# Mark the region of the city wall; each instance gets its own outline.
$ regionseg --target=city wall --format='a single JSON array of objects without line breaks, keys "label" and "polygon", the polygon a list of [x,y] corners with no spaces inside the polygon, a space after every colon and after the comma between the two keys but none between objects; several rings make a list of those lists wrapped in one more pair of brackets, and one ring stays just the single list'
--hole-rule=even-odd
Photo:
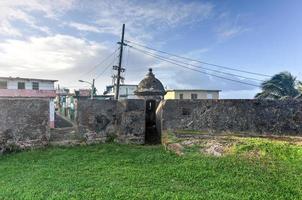
[{"label": "city wall", "polygon": [[144,144],[145,134],[145,104],[144,100],[122,100],[118,101],[112,100],[91,100],[82,100],[78,102],[78,115],[77,122],[80,133],[84,134],[86,139],[88,143],[93,143],[99,141],[115,141],[121,143],[127,143]]},{"label": "city wall", "polygon": [[49,133],[49,99],[32,99],[26,98],[22,99],[8,98],[0,98],[0,153],[7,150],[20,149],[24,149],[33,146],[43,146],[48,143]]},{"label": "city wall", "polygon": [[166,100],[161,102],[162,104],[158,114],[161,119],[161,126],[163,131],[184,130],[190,130],[199,131],[212,134],[229,133],[235,134],[238,133],[249,135],[298,135],[302,136],[302,100]]},{"label": "city wall", "polygon": [[[7,150],[22,149],[45,146],[51,144],[75,144],[82,143],[87,144],[105,142],[109,142],[145,144],[145,100],[93,100],[87,99],[78,101],[77,116],[76,122],[73,127],[65,129],[49,129],[49,99],[32,99],[26,98],[22,99],[6,98],[0,99],[0,153]],[[278,101],[266,100],[163,100],[159,105],[157,109],[157,127],[159,132],[185,130],[191,130],[203,132],[210,134],[225,134],[264,135],[287,135],[302,136],[302,102],[298,100],[282,100]]]}]

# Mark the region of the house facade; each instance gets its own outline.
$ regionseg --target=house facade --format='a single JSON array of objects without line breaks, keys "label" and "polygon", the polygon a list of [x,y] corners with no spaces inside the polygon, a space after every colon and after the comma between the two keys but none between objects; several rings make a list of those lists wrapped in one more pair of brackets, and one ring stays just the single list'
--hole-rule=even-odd
[{"label": "house facade", "polygon": [[52,129],[54,126],[55,114],[55,110],[54,99],[56,95],[56,93],[54,87],[54,83],[58,80],[39,79],[31,78],[9,77],[0,77],[0,98],[45,98],[49,99],[49,124]]},{"label": "house facade", "polygon": [[[138,86],[136,85],[126,84],[122,84],[121,86],[120,84],[119,95],[119,99],[137,99],[137,97],[134,93]],[[110,86],[106,86],[106,90],[103,94],[107,96],[112,99],[113,97],[114,99],[116,89],[116,85],[108,85]]]},{"label": "house facade", "polygon": [[219,94],[220,90],[211,90],[193,89],[176,89],[174,90],[166,90],[167,92],[165,96],[164,95],[164,99],[219,99]]}]

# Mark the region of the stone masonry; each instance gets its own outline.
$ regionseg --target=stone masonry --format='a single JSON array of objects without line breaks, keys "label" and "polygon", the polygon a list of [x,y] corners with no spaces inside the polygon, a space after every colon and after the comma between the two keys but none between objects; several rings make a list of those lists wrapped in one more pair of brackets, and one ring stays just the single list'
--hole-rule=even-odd
[{"label": "stone masonry", "polygon": [[34,99],[24,98],[24,99],[6,98],[0,99],[0,153],[7,150],[18,149],[24,149],[33,146],[41,146],[46,145],[49,137],[49,101],[46,99]]},{"label": "stone masonry", "polygon": [[79,130],[84,136],[88,143],[92,143],[100,141],[116,141],[120,143],[131,143],[142,144],[144,143],[145,119],[145,104],[144,100],[123,100],[119,101],[111,100],[92,100],[89,99],[85,100],[80,100],[78,103],[78,117],[77,121]]},{"label": "stone masonry", "polygon": [[241,133],[251,135],[267,134],[278,135],[298,135],[302,136],[302,100],[166,100],[161,102],[161,109],[158,117],[162,118],[161,121],[162,130],[191,130],[202,131],[213,134],[226,133]]},{"label": "stone masonry", "polygon": [[[94,143],[114,141],[120,143],[124,143],[145,144],[145,128],[146,124],[145,111],[146,105],[145,100],[100,100],[82,99],[78,101],[78,115],[75,126],[65,129],[49,129],[49,101],[46,99],[36,99],[26,98],[22,99],[2,98],[0,101],[0,153],[7,150],[22,149],[44,146],[49,144],[59,144],[63,145],[83,143],[89,144]],[[158,132],[173,130],[192,130],[214,134],[229,133],[234,134],[257,135],[297,135],[302,136],[302,100],[184,100],[162,100],[157,108],[156,115],[156,127]]]}]

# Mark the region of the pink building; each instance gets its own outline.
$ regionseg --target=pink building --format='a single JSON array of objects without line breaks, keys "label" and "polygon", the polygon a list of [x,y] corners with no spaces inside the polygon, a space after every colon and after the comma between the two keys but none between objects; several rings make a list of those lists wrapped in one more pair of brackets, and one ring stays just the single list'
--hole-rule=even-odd
[{"label": "pink building", "polygon": [[54,100],[56,93],[54,88],[54,84],[57,80],[36,79],[32,78],[9,77],[0,77],[0,98],[45,98],[49,99],[49,108],[50,114],[49,119],[50,127],[54,128],[54,121],[55,115]]}]

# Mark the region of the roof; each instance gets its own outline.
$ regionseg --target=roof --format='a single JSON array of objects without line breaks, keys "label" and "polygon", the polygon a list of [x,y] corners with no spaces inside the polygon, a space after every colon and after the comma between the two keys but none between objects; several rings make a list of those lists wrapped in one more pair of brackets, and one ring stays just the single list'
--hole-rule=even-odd
[{"label": "roof", "polygon": [[[137,87],[139,85],[133,84],[120,84],[120,88],[122,86],[136,86]],[[108,85],[105,87],[114,87],[116,85]]]},{"label": "roof", "polygon": [[146,76],[139,84],[137,89],[134,93],[137,95],[163,95],[166,93],[164,88],[162,84],[159,80],[154,77],[156,76],[152,73],[152,69],[150,67],[149,72]]},{"label": "roof", "polygon": [[216,92],[220,92],[222,90],[218,90],[204,89],[171,89],[169,90],[165,90],[168,92],[175,91],[179,92],[178,91],[180,92],[193,91],[199,92],[198,91]]},{"label": "roof", "polygon": [[57,82],[58,80],[45,79],[31,78],[14,77],[0,77],[0,79],[9,80],[17,80],[32,81],[37,81],[52,82]]},{"label": "roof", "polygon": [[0,89],[0,97],[27,97],[36,98],[34,97],[41,98],[54,98],[56,95],[55,90],[24,90],[6,89]]}]

